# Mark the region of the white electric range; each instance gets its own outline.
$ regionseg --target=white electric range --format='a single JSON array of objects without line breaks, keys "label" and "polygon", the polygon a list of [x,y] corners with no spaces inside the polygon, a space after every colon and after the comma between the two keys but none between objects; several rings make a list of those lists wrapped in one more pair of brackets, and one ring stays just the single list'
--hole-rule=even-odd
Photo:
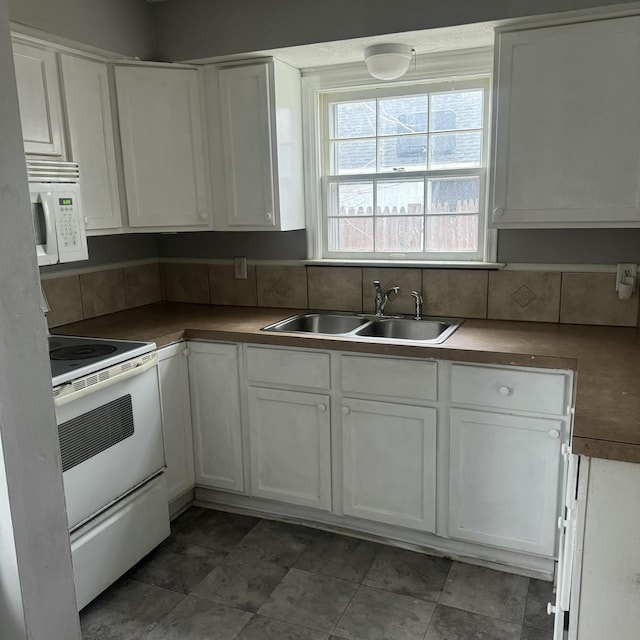
[{"label": "white electric range", "polygon": [[49,346],[54,400],[59,439],[78,608],[82,608],[170,534],[167,498],[163,472],[165,465],[157,359],[155,343],[50,335]]}]

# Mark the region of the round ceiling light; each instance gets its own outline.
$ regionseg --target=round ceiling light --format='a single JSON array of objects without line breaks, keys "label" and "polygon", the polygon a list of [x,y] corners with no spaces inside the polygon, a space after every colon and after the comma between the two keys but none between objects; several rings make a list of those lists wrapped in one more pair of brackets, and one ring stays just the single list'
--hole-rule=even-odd
[{"label": "round ceiling light", "polygon": [[369,74],[375,78],[383,80],[394,80],[404,75],[407,71],[414,51],[411,46],[399,44],[380,44],[367,47],[364,52],[364,57]]}]

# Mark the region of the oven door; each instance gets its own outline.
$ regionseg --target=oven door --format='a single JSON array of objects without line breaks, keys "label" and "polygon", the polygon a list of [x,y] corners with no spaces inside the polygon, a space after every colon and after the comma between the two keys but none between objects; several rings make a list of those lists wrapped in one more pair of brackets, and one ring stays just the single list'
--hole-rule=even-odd
[{"label": "oven door", "polygon": [[63,476],[69,528],[74,529],[165,468],[157,361],[157,356],[153,354],[137,366],[102,380],[102,371],[69,384],[70,391],[55,399],[56,413],[63,466]]}]

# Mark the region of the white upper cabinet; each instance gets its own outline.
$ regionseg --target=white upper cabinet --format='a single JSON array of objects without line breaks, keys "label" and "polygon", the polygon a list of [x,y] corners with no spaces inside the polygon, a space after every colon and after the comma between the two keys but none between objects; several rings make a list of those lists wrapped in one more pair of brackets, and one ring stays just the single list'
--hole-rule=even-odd
[{"label": "white upper cabinet", "polygon": [[302,127],[300,77],[299,71],[277,60],[266,59],[251,63],[220,68],[216,66],[206,67],[204,75],[206,108],[209,127],[209,149],[212,160],[215,228],[229,230],[288,230],[305,228],[302,153]]},{"label": "white upper cabinet", "polygon": [[122,220],[116,163],[113,120],[111,106],[108,70],[107,63],[80,58],[72,55],[60,54],[60,68],[68,137],[68,158],[79,163],[82,195],[87,230],[104,230],[122,228]]},{"label": "white upper cabinet", "polygon": [[497,41],[497,61],[494,97],[494,160],[492,225],[500,228],[640,226],[640,75],[637,68],[640,57],[640,16],[621,18],[499,34]]},{"label": "white upper cabinet", "polygon": [[62,157],[64,153],[58,77],[55,56],[55,52],[30,44],[14,41],[13,51],[22,128],[25,152],[31,154]]},{"label": "white upper cabinet", "polygon": [[198,72],[192,69],[155,66],[116,66],[115,74],[129,226],[133,228],[165,228],[209,227],[208,201]]}]

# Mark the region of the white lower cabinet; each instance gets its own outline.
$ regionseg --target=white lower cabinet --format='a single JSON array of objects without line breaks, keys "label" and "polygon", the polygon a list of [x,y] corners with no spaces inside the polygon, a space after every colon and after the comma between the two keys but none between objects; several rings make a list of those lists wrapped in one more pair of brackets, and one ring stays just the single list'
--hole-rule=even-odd
[{"label": "white lower cabinet", "polygon": [[454,538],[548,556],[554,556],[557,527],[560,470],[562,459],[560,453],[564,423],[560,420],[452,408],[450,417],[449,533]]},{"label": "white lower cabinet", "polygon": [[194,487],[194,461],[190,403],[190,396],[186,345],[183,342],[158,349],[159,375],[162,402],[165,457],[167,469],[165,474],[169,503]]},{"label": "white lower cabinet", "polygon": [[195,480],[198,485],[241,492],[245,489],[244,481],[240,405],[238,346],[230,343],[189,342],[189,373],[195,460]]},{"label": "white lower cabinet", "polygon": [[248,393],[249,435],[251,454],[251,473],[252,495],[293,504],[327,510],[331,510],[330,402],[329,395],[249,386]]},{"label": "white lower cabinet", "polygon": [[345,514],[367,519],[431,532],[435,532],[436,496],[436,443],[437,413],[435,409],[391,403],[347,398],[343,399],[341,408],[343,453],[343,509]]}]

